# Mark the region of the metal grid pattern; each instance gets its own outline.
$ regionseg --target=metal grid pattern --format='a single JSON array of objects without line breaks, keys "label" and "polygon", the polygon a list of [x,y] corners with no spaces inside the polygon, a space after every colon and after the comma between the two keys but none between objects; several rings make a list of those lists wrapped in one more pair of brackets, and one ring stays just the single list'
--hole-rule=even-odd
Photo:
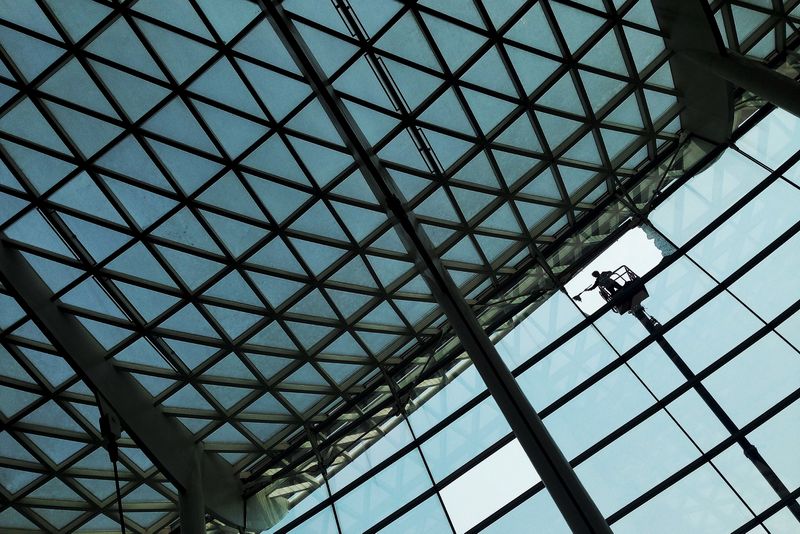
[{"label": "metal grid pattern", "polygon": [[[759,122],[757,118],[739,133],[736,144],[703,174],[682,182],[650,215],[662,238],[672,243],[672,252],[644,278],[650,291],[648,310],[664,322],[654,332],[645,331],[630,315],[616,316],[608,306],[586,317],[564,294],[557,293],[498,343],[510,367],[617,532],[793,532],[799,523],[790,510],[800,495],[795,456],[798,439],[792,423],[800,406],[800,354],[796,326],[800,312],[800,291],[793,268],[800,228],[795,202],[800,198],[800,147],[796,135],[800,120],[777,110]],[[406,532],[422,524],[436,532],[499,533],[535,528],[550,532],[570,532],[542,484],[533,482],[501,501],[485,500],[486,485],[525,469],[521,456],[511,465],[496,461],[515,441],[505,425],[500,424],[490,396],[475,375],[464,374],[454,382],[428,412],[408,417],[413,437],[388,439],[373,464],[350,465],[330,479],[330,498],[321,487],[314,506],[280,526],[275,532]],[[789,490],[780,496],[767,486],[738,444],[745,436]],[[736,429],[722,428],[696,392],[705,387]],[[678,363],[692,370],[683,376],[655,342],[662,335],[673,345]],[[493,501],[488,513],[477,517],[467,509],[483,500]],[[377,487],[398,489],[396,498],[374,493]],[[357,520],[351,515],[354,501],[367,513]],[[413,464],[432,466],[428,479]],[[484,464],[493,466],[474,479],[469,477]],[[720,154],[712,154],[694,167],[703,168]],[[457,498],[447,496],[455,485]]]},{"label": "metal grid pattern", "polygon": [[[0,385],[2,428],[0,435],[0,493],[4,504],[0,519],[3,530],[58,531],[70,532],[76,530],[114,532],[119,531],[113,470],[107,453],[102,447],[99,427],[99,413],[94,395],[54,349],[13,298],[0,288]],[[121,442],[119,471],[128,527],[137,532],[156,531],[170,524],[177,516],[177,492],[142,451],[126,436]]]},{"label": "metal grid pattern", "polygon": [[[79,9],[56,0],[26,1],[1,11],[0,117],[2,233],[26,254],[60,299],[107,348],[116,365],[131,372],[162,408],[240,470],[280,452],[291,443],[303,443],[310,424],[326,421],[329,407],[353,399],[375,382],[383,394],[392,390],[391,370],[442,335],[435,304],[361,180],[355,163],[255,3],[180,0],[166,13],[149,0],[117,4],[83,0]],[[676,138],[678,106],[666,66],[667,56],[646,2],[517,2],[513,9],[467,2],[467,9],[448,9],[446,3],[327,3],[283,3],[381,159],[398,183],[465,295],[482,298],[582,219],[662,143]],[[411,48],[401,37],[409,32],[420,37]],[[533,70],[550,73],[535,81],[528,77]],[[580,19],[581,33],[565,22]]]}]

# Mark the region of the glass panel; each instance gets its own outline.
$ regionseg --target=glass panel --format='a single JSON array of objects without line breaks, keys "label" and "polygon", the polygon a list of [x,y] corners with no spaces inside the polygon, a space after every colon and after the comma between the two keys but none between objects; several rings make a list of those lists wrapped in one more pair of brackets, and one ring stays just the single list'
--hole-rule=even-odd
[{"label": "glass panel", "polygon": [[678,532],[729,533],[752,517],[745,507],[723,480],[710,466],[704,466],[689,475],[613,525],[615,533],[625,533],[638,534],[642,532],[671,534]]},{"label": "glass panel", "polygon": [[487,458],[441,490],[441,495],[457,533],[462,534],[471,528],[517,496],[537,483],[540,479],[518,442],[514,440]]},{"label": "glass panel", "polygon": [[752,257],[796,222],[800,216],[796,208],[800,201],[800,189],[790,185],[785,180],[777,180],[690,251],[689,255],[695,259],[718,280],[722,280]]},{"label": "glass panel", "polygon": [[413,450],[334,503],[343,534],[360,533],[398,508],[432,485],[423,463],[422,458],[417,450]]},{"label": "glass panel", "polygon": [[768,172],[737,152],[728,149],[715,163],[693,178],[685,185],[671,194],[650,216],[651,223],[678,245],[682,245],[744,195],[768,175]]}]

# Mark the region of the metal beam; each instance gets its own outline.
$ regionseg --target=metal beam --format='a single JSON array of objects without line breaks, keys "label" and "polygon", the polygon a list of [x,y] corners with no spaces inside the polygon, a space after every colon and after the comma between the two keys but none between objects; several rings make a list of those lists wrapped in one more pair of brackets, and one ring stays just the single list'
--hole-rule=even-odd
[{"label": "metal beam", "polygon": [[[229,464],[216,455],[204,453],[188,431],[153,405],[152,400],[141,385],[128,373],[116,369],[111,361],[106,359],[106,351],[75,316],[61,310],[53,300],[53,293],[19,251],[0,239],[0,279],[7,290],[19,300],[33,321],[43,332],[62,356],[67,360],[95,394],[119,417],[125,430],[169,480],[175,484],[182,497],[200,491],[201,497],[193,495],[192,502],[202,504],[204,499],[208,510],[219,518],[232,524],[241,524],[242,510],[242,483]],[[195,511],[195,515],[205,514],[205,507]],[[198,469],[205,475],[200,479]]]},{"label": "metal beam", "polygon": [[684,130],[704,140],[719,144],[728,142],[732,133],[734,113],[733,87],[725,80],[688,57],[684,52],[691,50],[718,56],[724,49],[723,41],[706,0],[652,0],[654,10],[668,49],[675,53],[669,60],[675,86],[682,94],[681,98],[684,108],[681,114],[681,123]]},{"label": "metal beam", "polygon": [[[695,391],[717,419],[731,435],[739,436],[736,440],[746,458],[749,459],[758,472],[781,499],[788,499],[790,491],[754,445],[750,441],[746,435],[741,435],[740,429],[708,390],[702,382],[697,382],[693,385]],[[639,321],[656,342],[687,381],[694,381],[696,375],[675,350],[661,332],[661,325],[652,317],[647,314],[643,307],[632,313]],[[800,503],[791,500],[787,507],[796,520],[800,523]]]},{"label": "metal beam", "polygon": [[324,109],[359,165],[373,193],[388,215],[394,218],[395,228],[409,255],[414,258],[418,269],[486,384],[488,388],[573,532],[578,533],[611,533],[610,528],[522,391],[434,251],[434,247],[402,200],[402,196],[393,180],[381,163],[343,103],[335,94],[325,75],[282,7],[268,0],[258,0],[259,4],[303,74],[317,94]]},{"label": "metal beam", "polygon": [[750,92],[768,102],[795,115],[800,118],[800,83],[772,69],[757,61],[748,58],[729,50],[721,54],[697,50],[685,50],[680,54],[693,63],[699,68]]}]

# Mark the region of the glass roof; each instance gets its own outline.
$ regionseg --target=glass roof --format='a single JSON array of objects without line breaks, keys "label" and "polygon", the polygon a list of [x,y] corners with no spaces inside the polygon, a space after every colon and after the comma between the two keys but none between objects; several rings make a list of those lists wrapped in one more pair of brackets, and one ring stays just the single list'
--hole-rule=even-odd
[{"label": "glass roof", "polygon": [[[391,372],[442,338],[443,319],[429,291],[367,185],[359,167],[258,4],[244,0],[170,0],[168,10],[161,1],[21,0],[0,3],[0,234],[23,254],[52,290],[63,309],[77,316],[108,352],[115,365],[135,377],[157,405],[240,471],[260,465],[291,443],[302,441],[309,424],[325,421],[333,408],[353,401],[373,383],[390,390]],[[668,57],[649,1],[401,2],[356,0],[342,2],[287,0],[282,5],[370,146],[398,186],[459,288],[471,302],[486,300],[558,238],[569,234],[620,184],[633,180],[637,168],[678,136],[680,109],[668,66]],[[770,32],[767,19],[738,40],[743,43]],[[10,349],[15,361],[27,361],[23,350]],[[174,494],[153,482],[166,497]]]},{"label": "glass roof", "polygon": [[[0,288],[0,390],[3,430],[0,434],[0,484],[4,506],[0,514],[2,530],[73,531],[79,528],[86,531],[119,531],[113,470],[107,452],[102,448],[99,426],[99,413],[94,394],[74,372],[67,361],[56,353],[40,330],[34,325],[12,297]],[[125,516],[138,530],[159,529],[176,520],[178,493],[141,450],[126,435],[120,443],[120,465],[121,493],[125,502]]]}]

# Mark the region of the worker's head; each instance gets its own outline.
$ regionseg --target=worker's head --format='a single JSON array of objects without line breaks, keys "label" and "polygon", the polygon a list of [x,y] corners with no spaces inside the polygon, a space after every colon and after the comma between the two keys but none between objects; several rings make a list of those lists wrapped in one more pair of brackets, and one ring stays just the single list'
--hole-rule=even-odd
[{"label": "worker's head", "polygon": [[592,276],[596,278],[599,277],[599,273],[598,271],[594,271],[590,274],[592,274]]}]

